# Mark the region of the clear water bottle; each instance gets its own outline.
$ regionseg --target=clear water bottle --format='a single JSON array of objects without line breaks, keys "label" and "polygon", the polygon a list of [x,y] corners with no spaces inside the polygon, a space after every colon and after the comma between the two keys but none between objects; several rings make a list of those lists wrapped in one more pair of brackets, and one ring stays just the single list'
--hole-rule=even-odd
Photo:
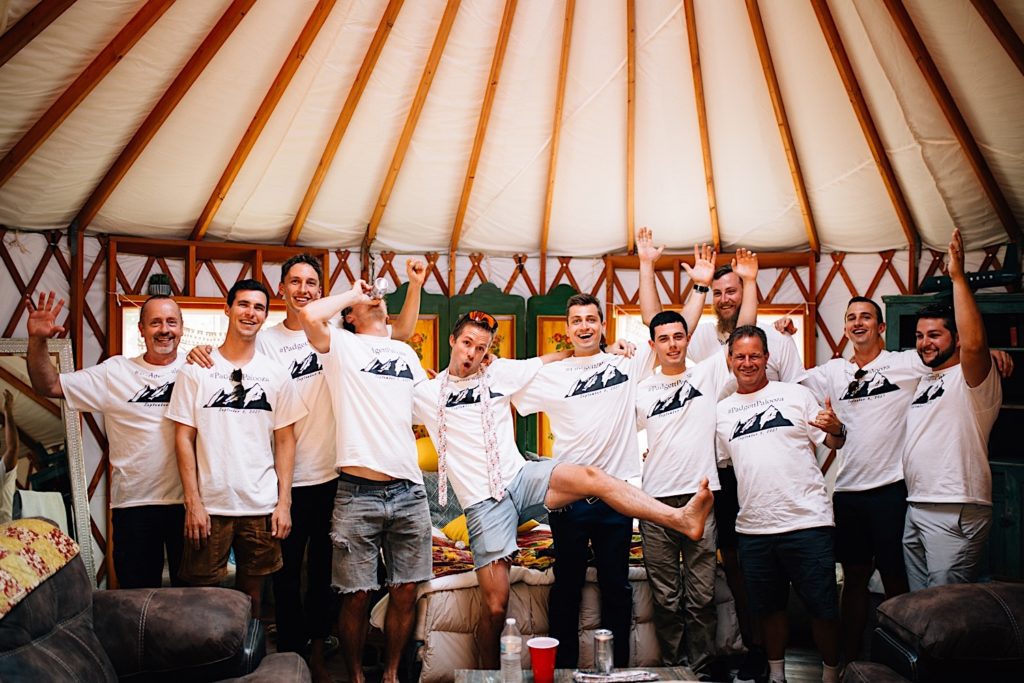
[{"label": "clear water bottle", "polygon": [[514,618],[507,618],[505,627],[500,637],[500,670],[502,683],[522,683],[523,679],[521,661],[522,637]]}]

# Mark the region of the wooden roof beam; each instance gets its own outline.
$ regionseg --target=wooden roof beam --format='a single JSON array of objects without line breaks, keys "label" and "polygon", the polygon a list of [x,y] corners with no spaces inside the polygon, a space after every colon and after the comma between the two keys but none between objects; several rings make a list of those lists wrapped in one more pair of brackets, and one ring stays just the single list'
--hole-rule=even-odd
[{"label": "wooden roof beam", "polygon": [[721,238],[713,171],[706,106],[699,52],[697,27],[693,0],[684,0],[685,21],[687,33],[691,66],[695,95],[695,99],[708,199],[713,244],[716,252],[721,252]]},{"label": "wooden roof beam", "polygon": [[518,0],[506,0],[504,12],[500,26],[471,153],[469,163],[460,198],[450,240],[448,273],[449,291],[455,291],[455,280],[456,254],[460,239],[470,196],[474,182],[477,168],[487,130],[492,107],[515,14]]},{"label": "wooden roof beam", "polygon": [[191,86],[253,5],[256,0],[234,0],[161,97],[153,109],[114,162],[73,221],[78,230],[85,231],[104,203],[110,196]]},{"label": "wooden roof beam", "polygon": [[175,0],[149,0],[125,25],[71,84],[6,154],[0,162],[0,185],[5,184],[92,91],[159,19]]},{"label": "wooden roof beam", "polygon": [[627,253],[633,254],[635,250],[635,138],[636,90],[636,5],[635,0],[626,0],[627,30],[627,94],[626,199]]},{"label": "wooden roof beam", "polygon": [[319,192],[370,77],[403,4],[404,0],[390,0],[382,15],[381,19],[353,82],[343,106],[304,196],[285,242],[289,246],[295,245],[314,202]]},{"label": "wooden roof beam", "polygon": [[826,0],[810,0],[815,12],[827,44],[865,137],[906,238],[910,252],[911,283],[916,283],[916,268],[921,246],[919,232],[897,176],[887,154],[879,133]]},{"label": "wooden roof beam", "polygon": [[563,24],[563,30],[558,77],[556,89],[554,116],[547,178],[541,228],[540,253],[540,293],[545,294],[547,289],[546,272],[547,245],[549,237],[553,195],[555,183],[566,83],[568,64],[570,53],[575,4],[575,0],[566,0]]},{"label": "wooden roof beam", "polygon": [[972,4],[981,16],[1016,66],[1022,75],[1024,75],[1024,43],[993,0],[972,0]]},{"label": "wooden roof beam", "polygon": [[964,151],[969,163],[1009,237],[1014,241],[1022,239],[1021,229],[1006,199],[954,99],[901,0],[883,0],[893,20],[937,101],[954,134]]},{"label": "wooden roof beam", "polygon": [[248,156],[294,76],[308,51],[333,8],[337,0],[319,0],[314,8],[242,137],[199,217],[189,239],[202,240]]},{"label": "wooden roof beam", "polygon": [[8,384],[37,405],[56,417],[61,418],[61,409],[56,403],[39,395],[26,383],[19,377],[3,367],[0,367],[0,379]]},{"label": "wooden roof beam", "polygon": [[458,10],[462,0],[448,0],[443,14],[423,72],[381,189],[362,243],[362,251],[366,254],[376,237],[377,231],[401,168],[424,105]]},{"label": "wooden roof beam", "polygon": [[786,113],[780,87],[768,44],[757,0],[746,0],[746,5],[757,49],[764,73],[770,97],[787,159],[810,247],[816,255],[820,253],[820,244],[803,177],[795,147],[795,143]]},{"label": "wooden roof beam", "polygon": [[42,0],[28,12],[13,26],[0,36],[0,66],[4,65],[62,14],[67,9],[73,4],[75,0]]}]

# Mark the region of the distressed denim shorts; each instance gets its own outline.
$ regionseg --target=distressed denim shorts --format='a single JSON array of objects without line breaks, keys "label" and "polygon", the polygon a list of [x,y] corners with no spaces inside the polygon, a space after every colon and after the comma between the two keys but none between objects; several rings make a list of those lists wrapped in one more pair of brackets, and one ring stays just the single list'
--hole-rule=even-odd
[{"label": "distressed denim shorts", "polygon": [[378,562],[382,552],[387,586],[430,580],[432,574],[431,525],[426,491],[423,485],[406,480],[399,480],[373,485],[353,483],[342,478],[338,482],[332,524],[333,557],[332,584],[342,593],[377,590],[380,586],[378,579]]},{"label": "distressed denim shorts", "polygon": [[548,460],[528,461],[506,488],[506,494],[501,501],[488,498],[469,507],[465,512],[475,569],[480,569],[495,561],[511,557],[518,551],[516,535],[518,525],[528,520],[543,515],[547,510],[543,504],[549,488],[551,474],[558,463]]}]

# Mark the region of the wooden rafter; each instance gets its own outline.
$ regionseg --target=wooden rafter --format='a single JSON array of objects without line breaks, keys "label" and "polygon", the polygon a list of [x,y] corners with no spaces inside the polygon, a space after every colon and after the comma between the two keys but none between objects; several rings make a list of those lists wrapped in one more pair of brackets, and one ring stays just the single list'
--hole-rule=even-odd
[{"label": "wooden rafter", "polygon": [[713,171],[707,114],[700,59],[697,28],[694,5],[694,0],[684,0],[684,10],[697,114],[708,200],[713,245],[716,251],[721,251],[721,238]]},{"label": "wooden rafter", "polygon": [[1021,238],[1021,229],[1006,199],[954,99],[906,9],[901,0],[883,0],[892,18],[926,81],[955,136],[963,149],[969,163],[1010,238],[1017,241]]},{"label": "wooden rafter", "polygon": [[458,10],[462,0],[448,0],[409,111],[371,217],[362,244],[363,253],[367,255],[373,242],[403,163],[409,145],[418,123],[424,105]]},{"label": "wooden rafter", "polygon": [[7,62],[44,30],[68,8],[73,4],[75,0],[42,0],[28,12],[13,26],[0,37],[0,67]]},{"label": "wooden rafter", "polygon": [[811,249],[816,255],[820,253],[820,245],[814,220],[791,129],[786,113],[782,95],[767,39],[757,0],[746,0],[746,5],[755,41],[781,137],[784,150],[786,155],[809,243]]},{"label": "wooden rafter", "polygon": [[17,141],[0,162],[0,185],[6,183],[17,171],[120,61],[135,44],[156,22],[172,4],[175,0],[150,0],[141,8],[24,135]]},{"label": "wooden rafter", "polygon": [[47,399],[40,396],[26,383],[20,378],[3,367],[0,367],[0,378],[37,405],[56,417],[61,417],[61,409],[57,404]]},{"label": "wooden rafter", "polygon": [[1024,43],[993,0],[971,0],[976,10],[981,16],[1016,66],[1023,76],[1024,74]]},{"label": "wooden rafter", "polygon": [[260,135],[334,6],[337,0],[319,0],[310,15],[247,128],[203,209],[189,238],[193,240],[202,240],[227,194]]},{"label": "wooden rafter", "polygon": [[909,281],[916,282],[917,259],[920,253],[920,241],[919,232],[897,176],[891,163],[870,110],[867,103],[826,0],[811,0],[812,5],[863,133],[876,164],[906,238],[911,256],[909,260]]},{"label": "wooden rafter", "polygon": [[566,0],[558,78],[557,82],[548,172],[545,190],[545,199],[541,227],[540,252],[540,291],[542,295],[547,292],[546,276],[547,247],[550,230],[550,225],[562,120],[568,65],[570,53],[575,4],[575,0]]},{"label": "wooden rafter", "polygon": [[234,0],[179,73],[107,172],[74,219],[78,230],[85,230],[149,143],[200,74],[251,8],[256,0]]},{"label": "wooden rafter", "polygon": [[496,43],[477,127],[462,190],[450,239],[448,277],[450,291],[455,288],[455,274],[456,254],[461,235],[466,212],[486,134],[492,107],[517,6],[517,0],[506,0],[505,8]]},{"label": "wooden rafter", "polygon": [[348,95],[325,147],[286,239],[285,244],[291,246],[296,244],[300,233],[334,159],[349,124],[400,10],[405,0],[390,0],[384,11],[378,26],[349,91]]},{"label": "wooden rafter", "polygon": [[627,253],[634,253],[635,249],[635,144],[636,86],[636,5],[635,0],[626,0],[627,34],[627,90],[626,173],[626,203]]}]

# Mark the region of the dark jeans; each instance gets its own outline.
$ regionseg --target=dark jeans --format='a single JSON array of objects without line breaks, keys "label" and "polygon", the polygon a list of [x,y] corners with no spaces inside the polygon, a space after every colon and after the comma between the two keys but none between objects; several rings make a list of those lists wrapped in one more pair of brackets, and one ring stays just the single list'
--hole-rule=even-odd
[{"label": "dark jeans", "polygon": [[112,509],[114,567],[121,588],[161,588],[165,555],[169,568],[170,581],[173,586],[187,585],[178,578],[184,542],[184,529],[185,513],[183,504],[171,505],[152,505]]},{"label": "dark jeans", "polygon": [[614,633],[614,662],[616,667],[626,667],[629,663],[629,646],[632,615],[632,588],[628,578],[628,562],[632,531],[632,518],[622,515],[600,500],[589,499],[580,501],[549,515],[555,554],[554,575],[555,581],[549,596],[549,614],[550,634],[559,640],[556,662],[557,668],[576,668],[579,655],[579,610],[589,557],[588,542],[593,551],[601,598],[601,627],[609,629]]},{"label": "dark jeans", "polygon": [[[292,530],[288,537],[281,541],[283,567],[273,575],[278,651],[304,652],[309,639],[321,639],[330,635],[334,598],[331,588],[331,569],[332,547],[330,531],[337,479],[320,484],[292,488]],[[308,546],[305,601],[301,595],[303,559]]]}]

